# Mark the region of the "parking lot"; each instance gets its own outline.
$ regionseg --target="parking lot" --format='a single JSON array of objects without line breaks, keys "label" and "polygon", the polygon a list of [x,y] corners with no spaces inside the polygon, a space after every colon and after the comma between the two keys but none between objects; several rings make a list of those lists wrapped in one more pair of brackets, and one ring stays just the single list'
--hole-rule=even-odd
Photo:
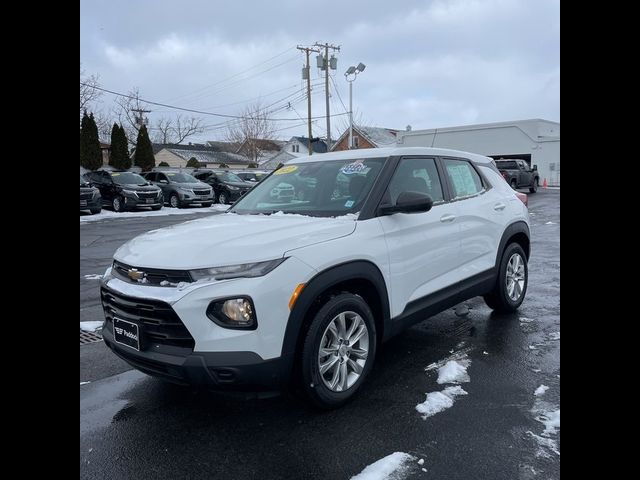
[{"label": "parking lot", "polygon": [[[238,394],[222,394],[172,385],[139,373],[113,355],[100,340],[80,346],[80,478],[248,478],[265,479],[298,478],[350,479],[375,462],[397,452],[407,453],[394,478],[455,479],[559,479],[560,451],[559,411],[560,407],[560,190],[542,190],[528,197],[532,223],[532,250],[528,294],[517,314],[496,316],[479,297],[422,322],[385,344],[378,352],[374,369],[355,400],[339,410],[319,413],[297,398],[287,395],[251,399]],[[88,329],[103,319],[98,290],[99,278],[110,263],[113,253],[124,242],[146,231],[221,212],[214,209],[181,210],[179,215],[162,214],[167,208],[149,215],[109,215],[80,223],[80,326]],[[466,366],[468,381],[461,384],[467,394],[458,396],[449,408],[426,418],[415,408],[431,393],[443,391],[437,381],[439,368],[452,358]]]}]

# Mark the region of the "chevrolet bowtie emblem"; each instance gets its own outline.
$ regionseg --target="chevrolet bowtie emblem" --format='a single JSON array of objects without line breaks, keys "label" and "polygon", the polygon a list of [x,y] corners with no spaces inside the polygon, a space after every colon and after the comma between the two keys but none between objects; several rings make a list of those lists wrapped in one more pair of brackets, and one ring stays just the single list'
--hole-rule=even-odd
[{"label": "chevrolet bowtie emblem", "polygon": [[128,276],[133,280],[137,281],[141,280],[144,276],[144,272],[138,270],[134,268],[128,270]]}]

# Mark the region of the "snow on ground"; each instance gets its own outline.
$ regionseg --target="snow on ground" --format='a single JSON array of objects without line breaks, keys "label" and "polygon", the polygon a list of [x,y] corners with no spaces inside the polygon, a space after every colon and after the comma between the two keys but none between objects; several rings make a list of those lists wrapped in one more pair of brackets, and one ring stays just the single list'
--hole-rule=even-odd
[{"label": "snow on ground", "polygon": [[409,462],[415,460],[415,457],[403,452],[395,452],[385,457],[366,467],[362,472],[355,476],[351,477],[351,480],[383,480],[392,478],[395,479],[400,479],[404,473],[408,470]]},{"label": "snow on ground", "polygon": [[535,320],[530,318],[524,317],[519,317],[520,323],[530,323],[535,321]]},{"label": "snow on ground", "polygon": [[549,221],[544,224],[546,225],[554,225],[557,223],[551,222],[553,221]]},{"label": "snow on ground", "polygon": [[549,339],[552,340],[560,340],[560,332],[551,332],[553,333],[549,334]]},{"label": "snow on ground", "polygon": [[459,360],[450,360],[443,366],[439,368],[437,382],[438,384],[453,383],[457,384],[458,383],[469,382],[470,378],[467,373],[467,369],[471,362],[468,358],[463,358]]},{"label": "snow on ground", "polygon": [[460,395],[467,395],[467,392],[459,386],[446,387],[442,392],[434,392],[428,393],[425,401],[415,407],[418,412],[422,414],[423,421],[427,418],[443,411],[453,406],[456,397]]},{"label": "snow on ground", "polygon": [[549,387],[544,385],[541,385],[535,390],[534,395],[536,396],[540,396],[544,394],[549,388]]},{"label": "snow on ground", "polygon": [[80,322],[80,330],[91,332],[94,332],[101,329],[103,325],[103,321],[87,321],[83,322]]},{"label": "snow on ground", "polygon": [[560,453],[557,446],[557,442],[554,440],[549,438],[545,438],[535,434],[530,431],[526,431],[536,442],[540,447],[537,451],[535,455],[539,457],[550,458],[550,456],[547,452],[546,449],[550,450],[557,455],[560,455]]},{"label": "snow on ground", "polygon": [[87,275],[84,275],[84,278],[88,280],[98,280],[102,279],[103,275],[99,274],[91,274]]},{"label": "snow on ground", "polygon": [[80,382],[80,386],[91,383],[90,381],[86,381],[84,382]]},{"label": "snow on ground", "polygon": [[94,222],[109,219],[144,217],[174,215],[184,215],[197,213],[218,212],[227,210],[231,205],[216,204],[208,207],[185,208],[181,209],[165,207],[157,211],[149,210],[139,210],[127,212],[116,213],[116,212],[104,209],[98,214],[80,216],[80,223]]},{"label": "snow on ground", "polygon": [[536,418],[536,420],[545,425],[545,429],[542,434],[544,436],[554,435],[560,427],[560,408],[552,411],[541,411]]},{"label": "snow on ground", "polygon": [[473,349],[471,347],[467,347],[457,351],[450,351],[451,355],[437,362],[434,362],[425,367],[425,371],[429,371],[439,369],[444,366],[448,362],[454,360],[462,360],[467,358],[467,353]]},{"label": "snow on ground", "polygon": [[549,458],[548,449],[556,455],[560,455],[557,444],[557,439],[551,438],[556,436],[560,427],[560,411],[559,407],[548,402],[537,399],[531,411],[534,415],[535,420],[546,426],[541,434],[537,435],[530,431],[526,432],[535,440],[539,447],[536,455]]}]

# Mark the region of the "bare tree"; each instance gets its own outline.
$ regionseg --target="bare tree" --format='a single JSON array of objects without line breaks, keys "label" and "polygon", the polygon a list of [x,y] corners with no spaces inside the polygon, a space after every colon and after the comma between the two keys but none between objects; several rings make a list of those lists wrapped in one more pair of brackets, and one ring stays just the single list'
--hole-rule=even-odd
[{"label": "bare tree", "polygon": [[243,145],[246,154],[254,163],[261,156],[263,144],[262,140],[270,140],[274,139],[276,128],[275,123],[269,118],[270,112],[263,107],[260,101],[247,106],[241,113],[241,118],[231,122],[227,128],[226,140]]},{"label": "bare tree", "polygon": [[170,143],[179,144],[191,136],[205,132],[204,124],[201,118],[192,117],[186,118],[179,114],[174,118],[162,118],[157,121],[155,128],[157,132],[154,136],[155,142],[165,144]]},{"label": "bare tree", "polygon": [[92,104],[99,99],[102,94],[102,92],[96,88],[99,87],[98,76],[96,75],[86,75],[80,64],[80,118],[82,117],[84,110],[89,110]]},{"label": "bare tree", "polygon": [[139,99],[139,89],[135,86],[126,97],[118,97],[115,101],[114,115],[116,116],[118,122],[124,130],[129,144],[135,146],[137,141],[138,132],[142,125],[147,120],[144,116],[135,110],[149,110],[148,106]]}]

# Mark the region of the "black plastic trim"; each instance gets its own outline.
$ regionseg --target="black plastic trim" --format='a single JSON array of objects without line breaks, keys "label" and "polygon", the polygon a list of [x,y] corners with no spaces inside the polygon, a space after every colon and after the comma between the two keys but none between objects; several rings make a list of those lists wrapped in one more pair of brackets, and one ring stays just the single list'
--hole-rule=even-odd
[{"label": "black plastic trim", "polygon": [[530,231],[526,222],[520,220],[508,225],[502,235],[499,245],[495,263],[495,268],[498,269],[504,251],[507,245],[507,241],[516,234],[520,233],[524,233],[529,240],[529,248],[524,251],[527,257],[527,261],[530,257],[531,251]]}]

